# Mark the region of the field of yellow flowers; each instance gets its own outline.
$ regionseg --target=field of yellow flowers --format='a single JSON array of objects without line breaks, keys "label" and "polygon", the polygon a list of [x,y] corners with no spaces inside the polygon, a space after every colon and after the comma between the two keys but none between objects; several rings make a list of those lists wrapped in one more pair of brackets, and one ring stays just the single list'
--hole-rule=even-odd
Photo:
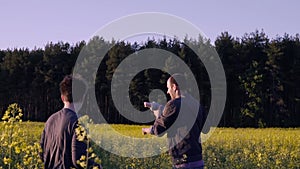
[{"label": "field of yellow flowers", "polygon": [[[300,168],[300,128],[268,128],[264,129],[242,128],[235,129],[231,128],[217,128],[208,140],[203,143],[203,154],[206,168],[246,168]],[[16,105],[11,105],[6,112],[0,123],[0,168],[42,168],[42,163],[38,155],[40,149],[38,144],[44,124],[35,122],[21,122],[22,112]],[[137,158],[121,157],[100,148],[105,144],[109,144],[111,149],[118,148],[125,152],[132,151],[131,146],[124,143],[123,139],[115,139],[113,140],[106,135],[101,137],[101,143],[92,145],[93,150],[101,160],[102,166],[108,169],[115,168],[128,169],[132,168],[141,169],[171,168],[170,157],[166,152],[153,157],[143,158]],[[116,131],[129,137],[146,138],[150,137],[141,133],[141,128],[146,126],[130,125],[110,125]],[[92,125],[90,130],[105,131],[109,133],[106,125]],[[149,146],[146,144],[142,144],[138,146]]]}]

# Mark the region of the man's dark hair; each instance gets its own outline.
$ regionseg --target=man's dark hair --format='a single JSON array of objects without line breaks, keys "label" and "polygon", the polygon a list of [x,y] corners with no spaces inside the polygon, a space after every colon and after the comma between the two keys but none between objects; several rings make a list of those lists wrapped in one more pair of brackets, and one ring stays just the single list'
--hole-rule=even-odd
[{"label": "man's dark hair", "polygon": [[[60,91],[61,95],[67,96],[66,97],[68,102],[69,101],[71,103],[76,102],[81,100],[84,95],[84,94],[86,91],[86,86],[82,80],[78,78],[74,77],[70,75],[66,75],[62,81],[61,80],[60,87]],[[76,85],[76,93],[73,93],[76,95],[75,100],[73,100],[72,85],[72,83],[75,83]]]},{"label": "man's dark hair", "polygon": [[175,74],[174,74],[170,76],[170,80],[171,84],[176,84],[174,85],[179,86],[180,89],[183,90],[186,88],[186,79],[184,75],[177,73]]}]

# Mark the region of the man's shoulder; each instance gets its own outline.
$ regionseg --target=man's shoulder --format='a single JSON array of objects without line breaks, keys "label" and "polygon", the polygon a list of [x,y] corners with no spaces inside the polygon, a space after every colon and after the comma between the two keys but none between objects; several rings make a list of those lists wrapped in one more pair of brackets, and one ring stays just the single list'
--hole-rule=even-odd
[{"label": "man's shoulder", "polygon": [[76,113],[73,111],[69,109],[64,108],[60,110],[50,116],[47,121],[48,123],[54,120],[61,119],[67,119],[65,118],[70,119],[76,120],[78,119]]},{"label": "man's shoulder", "polygon": [[62,115],[61,116],[69,120],[74,121],[78,120],[77,114],[72,110],[67,108],[63,108],[65,109],[62,109],[61,113]]},{"label": "man's shoulder", "polygon": [[177,105],[181,103],[181,98],[174,98],[176,99],[172,99],[167,102],[166,106],[172,106]]},{"label": "man's shoulder", "polygon": [[76,113],[72,110],[68,108],[63,108],[61,111],[68,114],[75,116],[76,116]]},{"label": "man's shoulder", "polygon": [[57,118],[61,112],[63,110],[60,110],[54,113],[48,118],[47,122]]},{"label": "man's shoulder", "polygon": [[165,110],[172,111],[174,111],[178,109],[179,107],[180,109],[181,102],[181,98],[175,98],[177,99],[172,99],[167,102],[165,106]]}]

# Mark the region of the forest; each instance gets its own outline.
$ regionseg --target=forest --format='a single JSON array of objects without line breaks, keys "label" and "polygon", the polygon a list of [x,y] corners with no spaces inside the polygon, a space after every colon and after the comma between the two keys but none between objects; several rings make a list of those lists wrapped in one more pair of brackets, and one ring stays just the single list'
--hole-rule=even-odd
[{"label": "forest", "polygon": [[[102,114],[109,123],[130,124],[134,123],[121,115],[114,105],[110,91],[110,86],[113,74],[118,66],[127,56],[149,48],[156,48],[165,50],[174,54],[184,61],[192,71],[199,85],[201,103],[208,111],[211,99],[210,82],[205,67],[189,46],[192,45],[200,49],[203,45],[213,47],[217,52],[225,70],[227,89],[226,105],[219,126],[224,127],[300,127],[300,38],[299,34],[292,36],[287,34],[271,39],[262,31],[257,30],[240,37],[234,37],[227,32],[221,33],[213,43],[209,40],[201,38],[196,39],[186,38],[183,43],[176,39],[163,38],[159,39],[149,38],[142,44],[111,40],[107,41],[100,37],[94,37],[87,42],[82,41],[72,45],[67,42],[48,43],[44,48],[31,49],[25,48],[0,50],[0,116],[2,117],[8,105],[12,103],[18,103],[23,110],[24,120],[37,121],[46,121],[49,116],[59,110],[63,105],[60,99],[59,84],[65,75],[71,74],[78,56],[83,48],[88,45],[99,49],[103,45],[109,45],[113,46],[105,55],[97,71],[95,89],[96,98]],[[136,75],[130,84],[130,100],[137,109],[143,111],[143,101],[149,101],[148,94],[154,89],[160,89],[166,92],[166,82],[169,73],[156,69],[146,69]],[[98,56],[90,49],[91,55]]]}]

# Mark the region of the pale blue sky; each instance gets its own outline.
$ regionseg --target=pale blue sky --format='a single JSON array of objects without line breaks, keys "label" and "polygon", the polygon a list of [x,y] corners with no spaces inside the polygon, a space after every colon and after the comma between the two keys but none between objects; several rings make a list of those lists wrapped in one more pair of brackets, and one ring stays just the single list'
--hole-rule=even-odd
[{"label": "pale blue sky", "polygon": [[285,32],[293,36],[300,32],[300,1],[296,0],[220,0],[195,1],[155,0],[150,1],[142,0],[126,0],[86,1],[68,1],[50,0],[52,1],[30,0],[21,1],[13,0],[0,0],[0,15],[1,19],[0,32],[0,49],[29,47],[31,50],[34,46],[43,47],[48,42],[64,41],[73,44],[82,40],[86,40],[100,28],[106,24],[121,17],[135,13],[144,12],[161,12],[171,14],[186,19],[195,25],[205,33],[213,42],[221,32],[227,31],[235,37],[240,37],[247,33],[263,29],[266,34],[271,38],[275,38],[277,35],[282,36]]}]

